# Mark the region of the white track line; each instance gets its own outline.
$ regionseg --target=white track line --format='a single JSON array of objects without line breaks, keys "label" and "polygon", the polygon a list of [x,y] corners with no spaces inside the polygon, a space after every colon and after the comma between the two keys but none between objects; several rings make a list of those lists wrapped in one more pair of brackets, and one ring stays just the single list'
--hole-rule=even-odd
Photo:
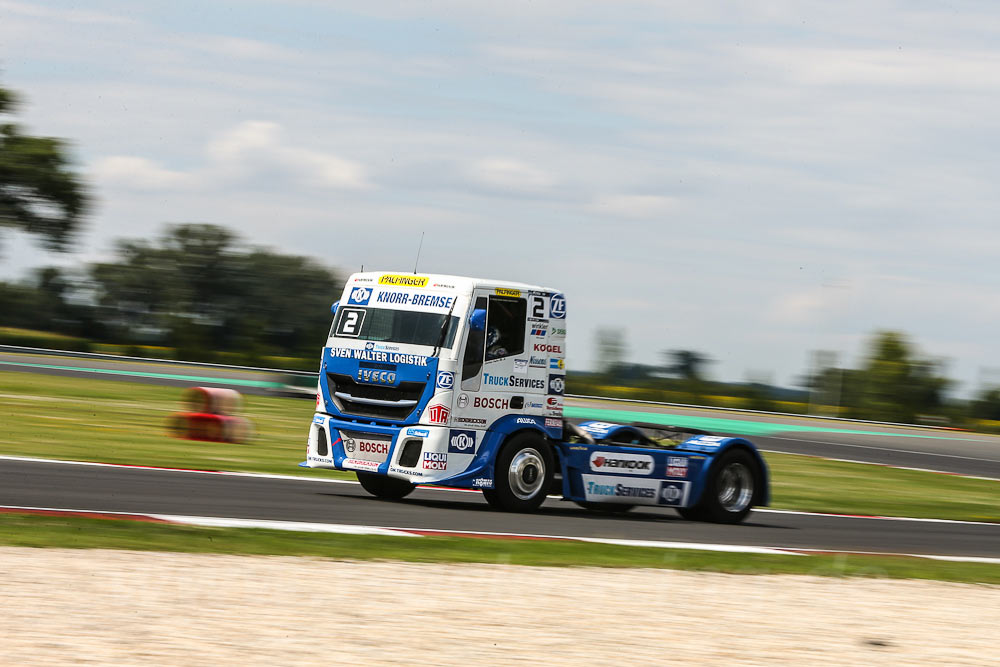
[{"label": "white track line", "polygon": [[129,513],[112,511],[20,506],[0,506],[0,509],[21,510],[28,512],[78,513],[82,515],[97,514],[119,516],[127,519],[141,516],[146,518],[178,524],[209,527],[248,528],[335,534],[372,535],[402,537],[422,537],[430,535],[503,539],[519,539],[578,542],[638,547],[790,556],[839,554],[852,555],[909,557],[954,562],[1000,564],[1000,558],[883,552],[866,552],[785,547],[761,547],[741,545],[585,537],[538,534],[408,528],[284,521],[160,514]]},{"label": "white track line", "polygon": [[[230,471],[217,471],[107,463],[39,458],[4,455],[0,455],[0,460],[4,460],[126,469],[228,476],[285,480],[286,481],[333,483],[359,485],[358,481],[341,479]],[[838,518],[961,524],[999,526],[999,523],[961,520],[909,517],[843,514],[760,508],[754,508],[755,512]],[[465,493],[481,493],[473,489],[455,489],[431,484],[418,486],[416,490],[426,490]],[[563,496],[549,495],[549,499],[561,500]]]}]

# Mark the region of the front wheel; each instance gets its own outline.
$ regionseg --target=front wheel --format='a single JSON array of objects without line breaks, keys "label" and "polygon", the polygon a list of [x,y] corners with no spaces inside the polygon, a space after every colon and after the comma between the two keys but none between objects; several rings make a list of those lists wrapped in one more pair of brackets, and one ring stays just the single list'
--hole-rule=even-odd
[{"label": "front wheel", "polygon": [[410,494],[414,490],[415,485],[405,480],[369,473],[357,472],[357,478],[363,488],[369,493],[379,498],[390,500],[398,500]]},{"label": "front wheel", "polygon": [[530,432],[514,436],[504,445],[497,458],[495,466],[495,488],[483,490],[485,499],[493,508],[514,512],[531,512],[537,509],[544,501],[554,473],[554,462],[551,448],[542,436]]},{"label": "front wheel", "polygon": [[734,449],[726,453],[712,465],[702,496],[697,505],[687,508],[678,508],[678,513],[686,519],[729,524],[734,524],[743,521],[750,511],[760,492],[761,475],[758,464],[749,452],[741,449]]}]

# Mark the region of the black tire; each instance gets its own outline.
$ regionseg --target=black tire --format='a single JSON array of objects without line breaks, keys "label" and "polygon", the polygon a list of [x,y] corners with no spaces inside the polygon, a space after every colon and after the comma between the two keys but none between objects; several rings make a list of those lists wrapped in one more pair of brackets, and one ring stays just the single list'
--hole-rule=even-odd
[{"label": "black tire", "polygon": [[614,503],[579,501],[574,501],[574,503],[581,507],[590,511],[606,513],[621,514],[629,511],[633,509],[636,505]]},{"label": "black tire", "polygon": [[754,457],[744,449],[734,449],[725,453],[717,460],[713,462],[703,494],[697,505],[686,508],[677,508],[678,513],[685,519],[727,524],[735,524],[743,521],[756,503],[761,494],[762,477],[760,469]]},{"label": "black tire", "polygon": [[405,480],[374,474],[361,472],[357,472],[357,478],[363,488],[369,493],[381,499],[394,500],[398,500],[410,494],[414,490],[415,485]]},{"label": "black tire", "polygon": [[543,436],[533,432],[523,432],[512,437],[505,443],[496,459],[494,477],[494,489],[484,489],[484,496],[489,504],[496,509],[512,512],[533,512],[544,502],[554,474],[554,459],[551,448]]}]

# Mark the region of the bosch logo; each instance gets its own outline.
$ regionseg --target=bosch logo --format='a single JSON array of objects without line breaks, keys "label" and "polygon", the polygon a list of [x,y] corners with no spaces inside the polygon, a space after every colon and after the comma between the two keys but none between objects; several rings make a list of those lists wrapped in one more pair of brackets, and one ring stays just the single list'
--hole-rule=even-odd
[{"label": "bosch logo", "polygon": [[459,395],[457,402],[459,408],[464,408],[468,407],[469,401],[469,396],[463,393]]},{"label": "bosch logo", "polygon": [[473,405],[474,408],[481,408],[501,410],[506,410],[509,406],[509,399],[503,399],[493,398],[475,397]]},{"label": "bosch logo", "polygon": [[355,451],[356,446],[356,442],[350,438],[344,439],[345,448],[347,452],[352,453]]},{"label": "bosch logo", "polygon": [[389,444],[386,442],[374,442],[361,440],[359,446],[359,451],[362,452],[380,454],[387,454],[389,449]]}]

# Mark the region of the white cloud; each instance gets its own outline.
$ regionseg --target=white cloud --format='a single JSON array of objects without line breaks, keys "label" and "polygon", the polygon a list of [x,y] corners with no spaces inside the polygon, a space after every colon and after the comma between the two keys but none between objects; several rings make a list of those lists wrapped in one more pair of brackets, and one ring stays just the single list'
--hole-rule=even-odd
[{"label": "white cloud", "polygon": [[649,195],[606,195],[597,198],[592,205],[594,212],[613,218],[620,217],[640,219],[648,219],[663,218],[676,212],[678,205],[677,199],[672,197]]},{"label": "white cloud", "polygon": [[98,160],[89,171],[101,182],[110,186],[141,190],[171,190],[190,186],[193,182],[191,175],[166,169],[145,158],[124,156],[113,156]]},{"label": "white cloud", "polygon": [[471,180],[481,185],[501,191],[510,191],[526,193],[542,191],[552,187],[556,183],[556,179],[541,168],[516,159],[508,158],[494,157],[477,160],[469,166],[468,173]]}]

